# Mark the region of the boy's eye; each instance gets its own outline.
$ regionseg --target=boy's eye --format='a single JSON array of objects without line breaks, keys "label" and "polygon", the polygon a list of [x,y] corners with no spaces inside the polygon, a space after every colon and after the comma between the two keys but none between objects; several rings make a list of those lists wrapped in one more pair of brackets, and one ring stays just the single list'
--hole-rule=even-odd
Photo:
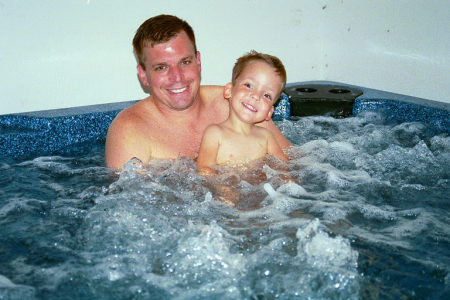
[{"label": "boy's eye", "polygon": [[272,96],[269,94],[265,94],[264,97],[269,100],[271,101],[272,100]]},{"label": "boy's eye", "polygon": [[253,86],[249,83],[244,83],[244,86],[248,88],[251,88]]}]

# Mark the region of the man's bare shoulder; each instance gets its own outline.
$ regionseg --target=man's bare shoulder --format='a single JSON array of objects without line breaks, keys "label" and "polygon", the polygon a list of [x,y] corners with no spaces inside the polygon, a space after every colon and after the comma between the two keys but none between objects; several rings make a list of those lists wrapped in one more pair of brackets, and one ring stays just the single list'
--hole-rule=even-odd
[{"label": "man's bare shoulder", "polygon": [[205,108],[205,111],[207,111],[209,116],[208,119],[214,123],[219,123],[224,121],[228,117],[229,109],[229,102],[224,98],[223,93],[224,87],[215,85],[209,85],[207,86],[202,86],[200,90],[200,97]]},{"label": "man's bare shoulder", "polygon": [[145,125],[146,121],[143,115],[144,107],[144,103],[141,101],[121,111],[116,117],[113,121],[110,127],[111,128],[117,131],[124,131],[122,132],[132,131],[136,130]]},{"label": "man's bare shoulder", "polygon": [[207,92],[217,93],[222,95],[223,93],[224,86],[222,85],[201,85],[201,90]]},{"label": "man's bare shoulder", "polygon": [[223,97],[223,92],[224,88],[223,86],[215,85],[204,85],[200,87],[200,92],[201,98],[205,103],[209,103],[214,102],[218,100],[221,102],[223,102],[219,100],[225,100]]},{"label": "man's bare shoulder", "polygon": [[123,144],[125,141],[134,143],[143,142],[147,140],[147,136],[145,135],[147,123],[142,113],[144,103],[141,101],[123,110],[118,114],[110,125],[108,130],[107,137],[107,144],[112,143],[117,144],[115,143]]},{"label": "man's bare shoulder", "polygon": [[150,150],[148,137],[145,134],[146,125],[139,111],[141,107],[140,101],[132,106],[125,109],[118,114],[109,127],[105,144],[105,159],[108,167],[120,169],[130,158],[137,157],[143,161],[147,161],[150,155]]}]

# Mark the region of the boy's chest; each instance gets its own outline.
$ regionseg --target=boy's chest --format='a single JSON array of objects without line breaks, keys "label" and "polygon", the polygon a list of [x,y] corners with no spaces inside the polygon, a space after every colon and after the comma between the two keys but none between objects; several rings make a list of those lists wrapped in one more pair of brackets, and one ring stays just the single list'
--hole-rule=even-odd
[{"label": "boy's chest", "polygon": [[217,163],[219,164],[230,161],[241,162],[246,162],[260,158],[267,154],[267,142],[264,137],[244,136],[224,136],[221,140],[217,157]]}]

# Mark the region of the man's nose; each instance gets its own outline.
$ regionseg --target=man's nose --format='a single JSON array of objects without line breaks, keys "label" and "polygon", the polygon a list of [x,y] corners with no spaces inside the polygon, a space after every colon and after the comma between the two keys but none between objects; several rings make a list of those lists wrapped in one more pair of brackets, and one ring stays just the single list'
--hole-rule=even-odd
[{"label": "man's nose", "polygon": [[183,75],[181,71],[178,67],[172,67],[169,72],[169,78],[174,81],[180,81],[182,79]]}]

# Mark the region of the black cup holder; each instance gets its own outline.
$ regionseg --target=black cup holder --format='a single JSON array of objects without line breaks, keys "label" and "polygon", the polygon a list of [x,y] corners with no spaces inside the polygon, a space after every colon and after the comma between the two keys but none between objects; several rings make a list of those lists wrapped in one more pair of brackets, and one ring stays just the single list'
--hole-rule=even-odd
[{"label": "black cup holder", "polygon": [[363,93],[361,91],[350,87],[333,84],[306,84],[299,83],[286,85],[285,92],[290,97],[290,108],[291,116],[300,116],[323,115],[331,116],[339,118],[350,116],[352,113],[354,100]]},{"label": "black cup holder", "polygon": [[328,91],[333,94],[345,94],[350,93],[350,90],[347,89],[335,88]]},{"label": "black cup holder", "polygon": [[298,87],[300,88],[296,88],[296,91],[303,93],[312,93],[317,92],[317,89],[316,88],[306,87]]}]

